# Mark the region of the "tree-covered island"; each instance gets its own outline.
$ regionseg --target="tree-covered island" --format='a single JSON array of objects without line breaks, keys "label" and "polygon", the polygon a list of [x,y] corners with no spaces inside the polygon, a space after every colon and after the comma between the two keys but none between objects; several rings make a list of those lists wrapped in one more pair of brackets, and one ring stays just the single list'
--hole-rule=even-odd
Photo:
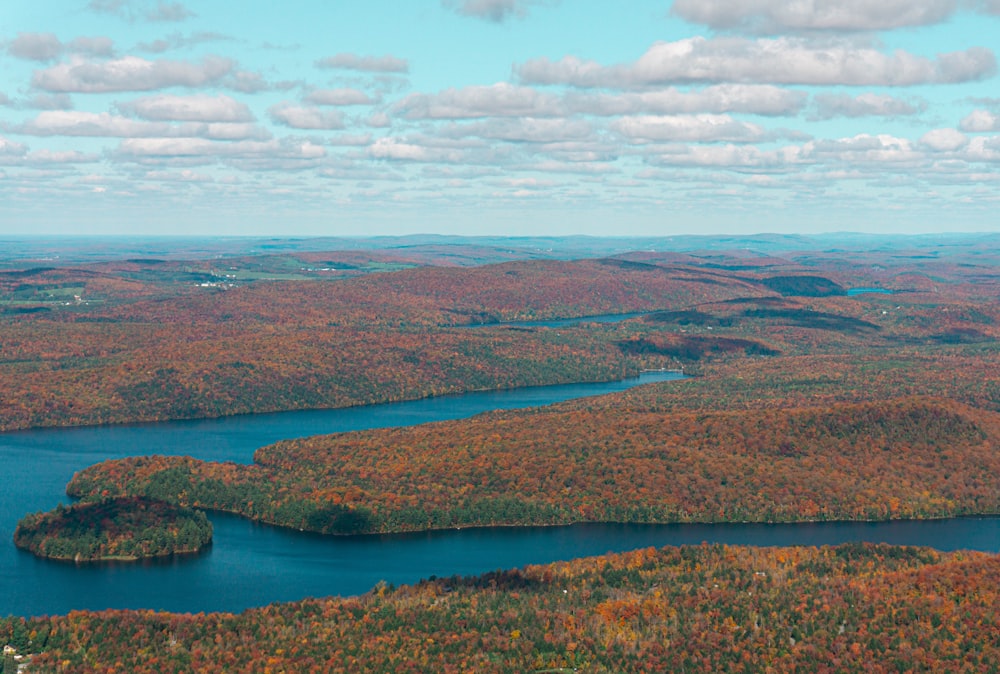
[{"label": "tree-covered island", "polygon": [[81,562],[86,561],[116,560],[129,561],[175,554],[198,552],[212,541],[212,526],[203,512],[142,497],[124,497],[95,502],[86,502],[67,507],[61,505],[51,512],[29,514],[18,523],[13,539],[17,546],[41,557]]}]

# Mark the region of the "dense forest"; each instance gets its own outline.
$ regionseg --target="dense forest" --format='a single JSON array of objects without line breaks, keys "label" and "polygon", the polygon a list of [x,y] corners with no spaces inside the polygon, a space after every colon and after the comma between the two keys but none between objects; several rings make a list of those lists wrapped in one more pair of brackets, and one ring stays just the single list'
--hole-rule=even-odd
[{"label": "dense forest", "polygon": [[200,672],[252,673],[265,672],[517,672],[791,672],[997,672],[1000,666],[1000,557],[978,553],[941,553],[919,548],[850,544],[824,548],[759,548],[710,546],[652,549],[462,578],[433,579],[405,587],[378,586],[364,596],[345,599],[312,599],[249,610],[240,614],[177,615],[145,611],[78,612],[51,618],[0,620],[0,636],[33,656],[29,671],[74,674]]},{"label": "dense forest", "polygon": [[15,530],[14,541],[17,546],[42,557],[80,562],[108,560],[134,561],[139,559],[199,551],[212,541],[212,526],[203,512],[140,497],[124,497],[59,507],[47,513],[38,513],[25,516]]},{"label": "dense forest", "polygon": [[[530,260],[466,267],[423,265],[338,278],[270,273],[277,261],[236,260],[183,265],[148,259],[64,267],[30,267],[0,272],[0,384],[9,394],[0,399],[0,430],[45,426],[120,423],[298,409],[338,407],[415,398],[469,390],[622,378],[643,368],[688,366],[728,358],[753,359],[825,354],[966,353],[985,359],[996,351],[998,319],[995,273],[987,260],[923,262],[920,274],[909,259],[876,258],[889,267],[874,279],[864,257],[791,255],[787,258],[639,253],[589,260]],[[505,321],[525,321],[647,312],[651,315],[613,323],[582,323],[561,326],[507,325]],[[850,296],[844,289],[856,284],[890,287],[894,295]],[[315,255],[293,260],[303,269],[316,264]],[[781,361],[774,368],[796,367],[794,361]]]},{"label": "dense forest", "polygon": [[[205,462],[186,457],[140,456],[97,464],[75,475],[67,490],[84,502],[25,522],[53,521],[93,548],[93,536],[66,522],[82,513],[121,534],[98,555],[132,556],[134,513],[176,506],[228,511],[261,521],[329,534],[414,531],[433,527],[610,522],[869,520],[1000,514],[1000,247],[990,240],[811,250],[761,238],[763,249],[649,250],[566,260],[494,245],[291,253],[195,259],[137,257],[72,264],[7,264],[0,268],[0,430],[206,417],[280,410],[341,407],[474,390],[622,378],[645,369],[682,368],[691,378],[537,409],[490,413],[456,421],[284,441],[259,449],[247,464]],[[307,600],[231,614],[175,615],[143,611],[74,612],[64,617],[0,620],[0,639],[32,658],[29,672],[312,671],[554,672],[727,671],[1000,671],[1000,557],[864,544],[831,548],[752,549],[713,546],[643,551],[463,578],[430,579],[411,587],[379,586],[363,597]]]},{"label": "dense forest", "polygon": [[665,522],[774,521],[919,518],[1000,512],[1000,415],[937,399],[920,398],[827,407],[704,413],[643,413],[625,406],[593,411],[555,406],[537,410],[497,412],[463,420],[287,441],[257,450],[254,465],[208,463],[180,457],[139,457],[101,463],[75,476],[67,491],[76,498],[140,495],[195,507],[223,510],[279,525],[327,533],[390,532],[459,526],[557,524],[581,521]]}]

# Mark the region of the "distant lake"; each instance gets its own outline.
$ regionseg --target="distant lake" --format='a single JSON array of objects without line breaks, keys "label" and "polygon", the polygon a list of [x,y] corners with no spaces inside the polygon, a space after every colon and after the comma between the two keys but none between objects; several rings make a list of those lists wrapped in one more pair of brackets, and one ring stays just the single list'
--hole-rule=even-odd
[{"label": "distant lake", "polygon": [[212,513],[216,542],[203,554],[146,563],[81,565],[39,559],[14,547],[11,541],[17,520],[27,512],[50,509],[67,499],[63,490],[74,472],[105,459],[148,454],[184,454],[207,460],[250,462],[254,449],[280,439],[369,428],[406,425],[464,417],[489,410],[543,405],[563,400],[624,390],[638,384],[679,379],[681,374],[654,372],[621,382],[544,387],[469,394],[347,409],[259,415],[141,425],[37,430],[0,434],[0,463],[3,467],[0,517],[0,615],[62,614],[74,609],[145,608],[180,612],[229,611],[312,596],[351,595],[365,592],[381,580],[395,584],[410,583],[429,576],[464,575],[642,547],[707,542],[759,545],[817,545],[859,540],[1000,552],[1000,517],[878,523],[667,525],[590,524],[555,527],[462,529],[410,534],[327,537],[257,524],[234,516]]},{"label": "distant lake", "polygon": [[855,288],[851,288],[847,289],[847,296],[854,296],[862,294],[893,294],[894,291],[889,289],[865,287],[859,287]]}]

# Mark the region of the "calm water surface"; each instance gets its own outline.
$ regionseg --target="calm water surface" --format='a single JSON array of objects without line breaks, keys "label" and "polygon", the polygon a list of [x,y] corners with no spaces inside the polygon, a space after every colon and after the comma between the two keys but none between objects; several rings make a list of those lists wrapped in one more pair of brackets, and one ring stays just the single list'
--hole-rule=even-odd
[{"label": "calm water surface", "polygon": [[140,564],[77,565],[38,559],[10,543],[17,520],[27,512],[50,509],[65,498],[64,487],[74,472],[107,458],[149,454],[185,454],[208,460],[250,462],[253,450],[278,439],[369,428],[406,425],[469,416],[483,411],[542,405],[561,400],[622,390],[640,383],[680,378],[670,373],[646,373],[640,378],[621,382],[548,387],[466,395],[342,410],[298,412],[159,424],[19,432],[0,435],[0,539],[0,615],[62,614],[74,609],[147,608],[182,612],[229,611],[311,596],[348,595],[365,592],[380,580],[400,585],[433,575],[475,574],[491,570],[643,547],[708,542],[761,545],[828,544],[859,540],[1000,552],[1000,518],[974,518],[920,522],[769,525],[579,525],[560,527],[472,529],[385,536],[326,537],[260,525],[232,516],[212,514],[216,542],[201,555]]}]

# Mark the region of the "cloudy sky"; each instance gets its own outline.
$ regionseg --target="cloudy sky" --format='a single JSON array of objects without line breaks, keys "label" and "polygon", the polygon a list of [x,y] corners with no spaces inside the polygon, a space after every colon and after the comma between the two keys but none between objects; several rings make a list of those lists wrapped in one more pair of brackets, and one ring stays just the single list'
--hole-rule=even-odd
[{"label": "cloudy sky", "polygon": [[18,0],[0,2],[0,234],[87,234],[360,235],[404,233],[658,235],[687,233],[1000,231],[1000,0],[364,0],[242,0]]}]

